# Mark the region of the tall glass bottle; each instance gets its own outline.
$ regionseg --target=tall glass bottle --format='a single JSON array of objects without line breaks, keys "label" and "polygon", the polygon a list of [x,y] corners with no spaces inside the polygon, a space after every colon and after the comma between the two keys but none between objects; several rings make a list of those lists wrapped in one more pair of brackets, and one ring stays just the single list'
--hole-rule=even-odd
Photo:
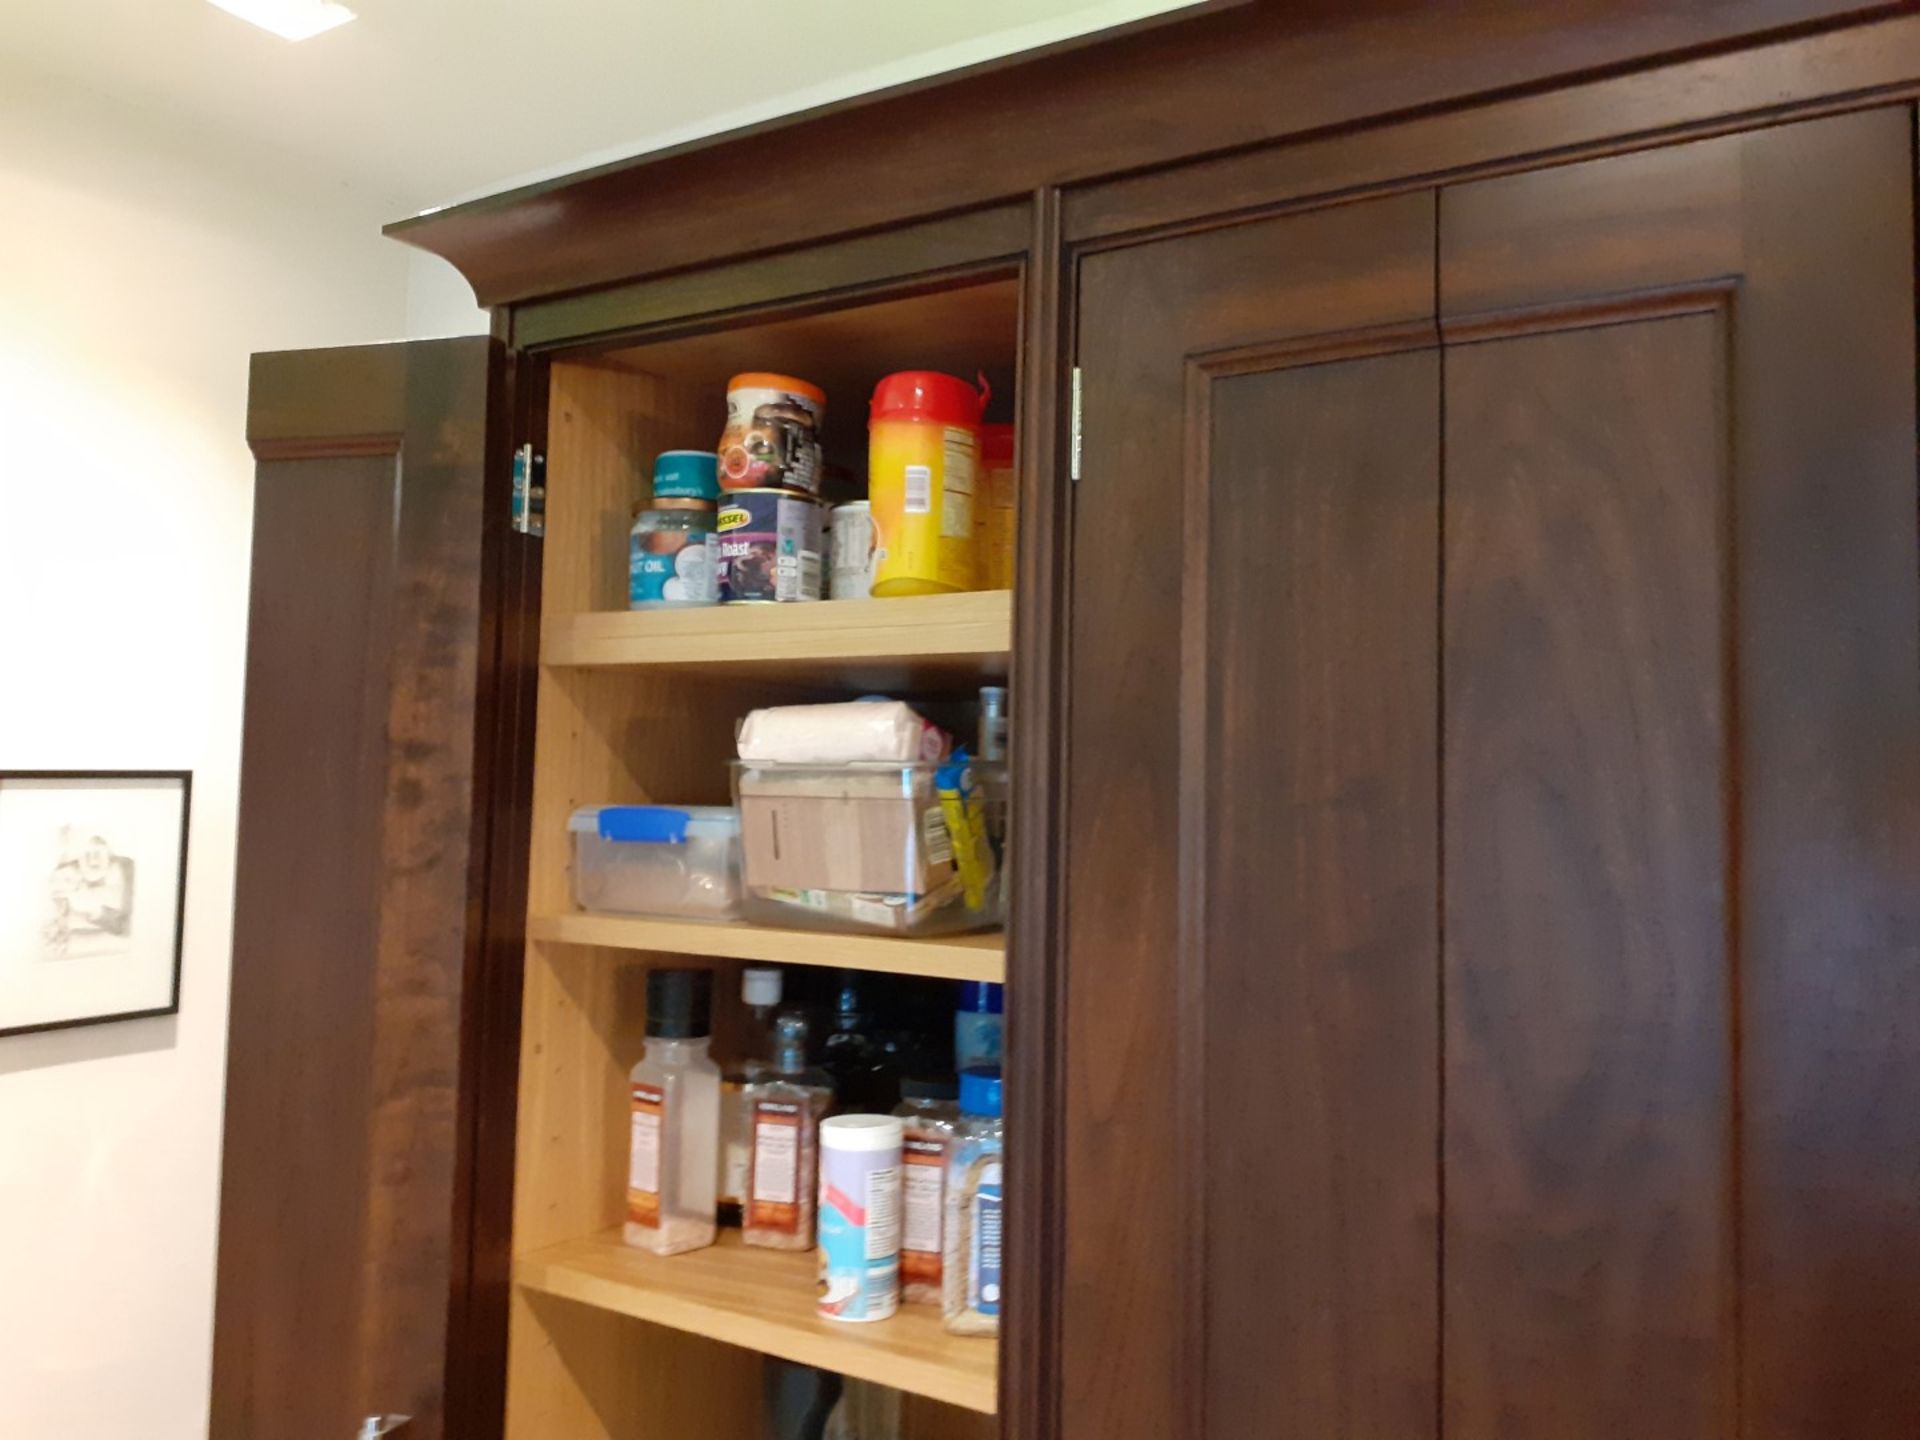
[{"label": "tall glass bottle", "polygon": [[750,1156],[751,1128],[747,1087],[769,1067],[774,1055],[773,1024],[783,996],[783,972],[773,967],[747,967],[742,973],[742,1000],[748,1012],[747,1033],[742,1039],[737,1058],[723,1068],[718,1214],[721,1225],[740,1225]]},{"label": "tall glass bottle", "polygon": [[658,969],[648,972],[645,1054],[631,1072],[631,1141],[627,1217],[623,1232],[626,1243],[666,1256],[712,1245],[715,1241],[721,1074],[710,1055],[711,971]]},{"label": "tall glass bottle", "polygon": [[858,971],[841,971],[831,1027],[821,1049],[820,1063],[833,1081],[836,1105],[842,1113],[888,1114],[898,1102],[899,1069],[872,1030]]},{"label": "tall glass bottle", "polygon": [[775,1061],[747,1090],[753,1140],[744,1207],[743,1237],[746,1244],[786,1250],[810,1250],[814,1243],[818,1179],[818,1125],[834,1101],[831,1078],[807,1064],[808,1024],[803,1016],[789,1014],[776,1021]]}]

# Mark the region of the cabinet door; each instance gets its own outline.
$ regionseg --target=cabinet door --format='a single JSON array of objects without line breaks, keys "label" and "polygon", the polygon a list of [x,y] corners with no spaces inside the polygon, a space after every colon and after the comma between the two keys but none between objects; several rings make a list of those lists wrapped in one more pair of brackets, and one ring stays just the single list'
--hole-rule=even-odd
[{"label": "cabinet door", "polygon": [[1081,270],[1084,448],[1074,516],[1065,999],[1061,1412],[1071,1440],[1281,1436],[1410,1440],[1433,1433],[1437,1376],[1437,645],[1440,365],[1434,330],[1434,197],[1418,193],[1091,256]]},{"label": "cabinet door", "polygon": [[1447,189],[1441,199],[1440,295],[1445,338],[1444,697],[1444,1421],[1449,1440],[1911,1436],[1920,1422],[1920,886],[1914,828],[1920,768],[1911,115],[1888,109]]},{"label": "cabinet door", "polygon": [[1403,1436],[1806,1440],[1909,1435],[1920,1414],[1920,565],[1917,551],[1911,116],[1884,110],[1472,184],[1415,194],[1091,256],[1080,274],[1085,446],[1075,516],[1066,864],[1061,1403],[1067,1436]]},{"label": "cabinet door", "polygon": [[504,1231],[489,1245],[488,1217],[510,1182],[494,1127],[511,1114],[511,1091],[483,1106],[489,1083],[512,1084],[514,994],[517,971],[490,963],[483,949],[489,923],[517,924],[513,896],[489,885],[492,873],[523,873],[517,856],[494,856],[514,836],[515,767],[491,737],[525,716],[500,677],[510,550],[534,543],[506,533],[498,454],[490,451],[489,401],[499,393],[500,346],[477,338],[255,356],[248,419],[257,465],[210,1435],[217,1440],[346,1440],[369,1415],[407,1415],[406,1439],[499,1434],[505,1322]]}]

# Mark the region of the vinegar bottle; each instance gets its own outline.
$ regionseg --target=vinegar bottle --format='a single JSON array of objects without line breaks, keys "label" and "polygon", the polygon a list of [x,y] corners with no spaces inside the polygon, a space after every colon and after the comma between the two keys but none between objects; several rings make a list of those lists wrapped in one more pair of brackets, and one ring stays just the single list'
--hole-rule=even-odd
[{"label": "vinegar bottle", "polygon": [[710,1056],[711,971],[656,969],[648,972],[645,1054],[631,1072],[631,1148],[624,1238],[627,1244],[669,1256],[714,1244],[716,1221],[721,1072]]}]

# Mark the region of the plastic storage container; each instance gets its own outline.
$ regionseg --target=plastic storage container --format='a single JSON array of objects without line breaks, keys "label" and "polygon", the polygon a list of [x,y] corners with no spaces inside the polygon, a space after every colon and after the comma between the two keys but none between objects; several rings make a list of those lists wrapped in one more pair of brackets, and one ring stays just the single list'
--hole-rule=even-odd
[{"label": "plastic storage container", "polygon": [[739,857],[740,825],[735,811],[725,806],[594,806],[575,811],[568,826],[574,837],[574,899],[585,910],[723,920],[737,917],[741,895]]},{"label": "plastic storage container", "polygon": [[783,764],[735,761],[734,792],[740,818],[744,915],[765,923],[821,929],[918,935],[990,928],[1002,922],[1000,859],[988,837],[1005,832],[1006,768],[961,759],[939,763]]},{"label": "plastic storage container", "polygon": [[869,493],[876,546],[873,597],[937,594],[976,587],[975,509],[979,459],[979,427],[987,396],[959,378],[930,370],[892,374],[879,381],[870,406]]}]

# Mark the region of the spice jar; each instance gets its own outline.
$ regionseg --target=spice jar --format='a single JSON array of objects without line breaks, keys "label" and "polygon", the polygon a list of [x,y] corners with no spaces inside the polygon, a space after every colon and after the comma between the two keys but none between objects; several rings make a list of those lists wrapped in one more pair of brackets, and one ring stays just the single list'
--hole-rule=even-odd
[{"label": "spice jar", "polygon": [[636,515],[629,537],[629,604],[631,609],[675,608],[718,604],[715,507],[719,494],[716,455],[710,452],[668,451],[656,457],[650,504]]},{"label": "spice jar", "polygon": [[964,1335],[997,1335],[1003,1295],[1002,1267],[1003,1139],[1001,1079],[997,1071],[964,1071],[960,1078],[960,1106],[962,1113],[949,1170],[943,1287],[943,1318],[948,1332]]},{"label": "spice jar", "polygon": [[903,1120],[902,1188],[901,1297],[905,1302],[939,1304],[943,1302],[944,1243],[947,1173],[958,1128],[957,1087],[953,1081],[910,1078],[901,1081],[901,1102],[893,1113]]}]

